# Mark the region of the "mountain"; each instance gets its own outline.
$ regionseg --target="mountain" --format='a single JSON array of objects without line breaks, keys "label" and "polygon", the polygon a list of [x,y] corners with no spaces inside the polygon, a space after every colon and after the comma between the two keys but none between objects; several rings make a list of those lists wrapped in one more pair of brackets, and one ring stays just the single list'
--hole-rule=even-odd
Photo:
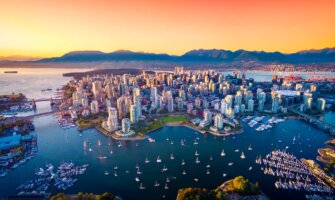
[{"label": "mountain", "polygon": [[335,48],[324,48],[326,49],[314,50],[307,50],[289,54],[278,52],[252,51],[240,50],[234,51],[219,49],[202,49],[192,50],[180,56],[174,56],[166,54],[159,54],[140,52],[136,52],[125,50],[121,50],[109,53],[105,53],[100,51],[78,51],[70,52],[60,57],[42,59],[36,62],[73,62],[118,61],[164,61],[187,62],[255,62],[286,63],[316,63],[335,62]]},{"label": "mountain", "polygon": [[101,61],[126,61],[139,60],[143,61],[148,60],[152,61],[157,60],[163,60],[161,61],[169,60],[173,60],[175,56],[171,56],[167,54],[156,54],[152,53],[136,52],[125,50],[118,50],[120,51],[116,51],[109,53],[105,53],[98,51],[75,51],[67,53],[60,57],[51,58],[47,58],[39,60],[38,62],[80,62]]}]

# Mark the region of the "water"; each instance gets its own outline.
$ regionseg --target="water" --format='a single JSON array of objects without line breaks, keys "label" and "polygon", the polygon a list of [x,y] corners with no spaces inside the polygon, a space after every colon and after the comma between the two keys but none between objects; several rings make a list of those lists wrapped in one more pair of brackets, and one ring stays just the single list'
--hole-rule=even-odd
[{"label": "water", "polygon": [[[90,165],[84,175],[80,176],[74,187],[70,188],[66,193],[76,193],[80,191],[100,193],[108,191],[127,199],[144,199],[149,196],[155,199],[161,199],[163,194],[168,199],[175,199],[178,188],[189,187],[200,187],[215,188],[225,181],[239,175],[243,175],[252,181],[259,181],[262,189],[271,199],[284,199],[288,197],[298,199],[303,198],[303,192],[288,192],[284,190],[276,190],[274,186],[275,177],[264,175],[255,161],[256,156],[260,155],[264,156],[275,148],[283,149],[289,145],[288,151],[293,153],[299,158],[315,159],[317,155],[317,148],[323,146],[329,136],[299,120],[291,119],[276,125],[271,131],[257,132],[246,125],[244,134],[228,137],[223,141],[223,137],[215,137],[211,135],[203,135],[187,128],[181,127],[165,127],[150,134],[157,142],[152,144],[146,140],[142,141],[132,141],[122,142],[122,147],[118,147],[119,142],[115,141],[104,136],[94,129],[83,131],[81,137],[75,128],[65,130],[60,128],[52,116],[45,116],[34,120],[38,140],[38,152],[37,156],[25,164],[10,172],[5,178],[0,179],[0,196],[17,193],[15,188],[26,180],[34,177],[35,168],[44,167],[46,163],[51,163],[57,166],[62,161],[72,161],[77,165],[86,163]],[[169,190],[164,189],[166,177],[170,177]],[[137,176],[135,167],[137,162],[143,174]],[[195,164],[195,154],[196,149],[199,154],[200,164]],[[225,149],[226,157],[220,157],[221,149]],[[210,163],[210,175],[206,175],[206,167]],[[113,167],[118,165],[117,176],[115,178]],[[162,163],[155,163],[158,155],[162,158]],[[199,144],[194,146],[193,141],[199,136]],[[169,171],[161,173],[164,163]],[[140,182],[145,186],[146,190],[139,190]],[[245,153],[246,159],[240,159],[241,151]],[[151,162],[147,164],[143,163],[147,156]],[[156,180],[161,184],[157,189],[154,184]],[[186,161],[186,166],[181,166],[182,158]],[[181,139],[185,139],[185,146],[180,145]],[[174,154],[175,160],[170,160],[170,153]],[[84,148],[84,141],[91,143]],[[111,173],[107,176],[103,173],[107,170]],[[141,178],[139,183],[135,181],[135,177]],[[250,144],[254,150],[247,151]],[[292,143],[294,135],[296,139],[294,146]],[[228,162],[233,162],[234,166],[228,166]],[[182,175],[183,170],[187,171],[187,175]],[[222,173],[227,173],[227,177],[223,178]],[[248,171],[249,166],[253,167],[252,171]],[[240,149],[239,153],[235,153],[235,149]],[[106,159],[98,159],[102,156],[106,156]],[[200,179],[195,183],[194,178]],[[61,191],[50,190],[54,193]],[[92,148],[92,153],[87,149]],[[97,144],[101,141],[101,147]],[[209,160],[212,155],[213,161]],[[130,173],[126,174],[127,169]],[[170,145],[172,140],[174,144]]]},{"label": "water", "polygon": [[[80,191],[102,193],[107,191],[127,199],[161,199],[164,194],[167,199],[175,199],[179,188],[188,187],[200,187],[215,188],[225,181],[239,175],[243,175],[253,182],[259,181],[262,189],[271,199],[304,199],[302,192],[288,192],[284,190],[276,190],[274,185],[275,177],[263,175],[259,165],[255,165],[255,158],[259,155],[263,156],[276,148],[284,148],[289,145],[288,151],[295,154],[299,158],[315,159],[317,155],[317,149],[324,146],[324,142],[329,139],[328,135],[317,129],[299,120],[291,119],[277,125],[269,131],[258,132],[245,125],[245,133],[228,137],[224,140],[220,137],[215,137],[211,135],[196,134],[193,130],[181,127],[165,127],[150,134],[157,142],[150,144],[147,140],[143,141],[122,142],[122,147],[117,147],[119,143],[104,136],[94,129],[83,131],[81,136],[75,128],[65,130],[59,127],[56,120],[53,116],[44,116],[34,120],[38,142],[38,153],[36,157],[14,170],[10,170],[8,175],[0,180],[0,198],[8,195],[17,193],[16,187],[27,180],[35,177],[34,173],[37,168],[44,167],[46,163],[51,163],[56,166],[63,161],[72,161],[77,165],[86,163],[90,165],[84,175],[80,176],[74,187],[70,188],[66,193],[76,193]],[[6,94],[12,92],[22,92],[29,98],[47,98],[53,96],[55,89],[68,82],[70,78],[62,77],[62,72],[79,70],[49,69],[19,69],[19,74],[0,74],[0,94]],[[260,73],[247,72],[246,76],[261,81],[270,81],[272,73],[268,72]],[[46,112],[50,110],[49,101],[37,104],[37,112]],[[136,175],[135,163],[139,163],[143,175]],[[165,179],[170,176],[169,189],[164,191]],[[47,87],[51,87],[53,92],[43,94],[40,90]],[[194,152],[198,150],[200,163],[196,165]],[[119,168],[117,177],[115,177],[113,168],[116,164]],[[225,149],[226,157],[220,157],[221,149]],[[163,162],[159,164],[155,162],[159,154]],[[199,136],[199,144],[194,146],[193,141]],[[240,160],[241,151],[245,153],[246,159]],[[164,163],[169,171],[161,173]],[[146,156],[151,160],[150,164],[144,164]],[[146,190],[139,190],[140,182],[145,186]],[[186,139],[184,147],[179,143],[182,139]],[[206,174],[208,164],[210,164],[210,175]],[[154,184],[156,180],[161,184],[157,189]],[[174,142],[173,146],[166,140],[167,137]],[[181,166],[182,158],[186,161],[186,166]],[[175,160],[170,160],[170,153],[174,154]],[[137,183],[134,177],[139,177],[141,181]],[[107,177],[104,173],[107,169],[110,173]],[[250,144],[254,150],[247,151]],[[234,166],[228,166],[228,162],[233,162]],[[182,175],[183,170],[187,171],[187,175]],[[294,135],[296,140],[294,145],[292,144]],[[98,159],[105,155],[108,159]],[[223,173],[227,174],[226,178],[221,177]],[[54,193],[63,191],[49,190]],[[235,149],[240,149],[239,153],[235,153]],[[251,165],[253,171],[247,171]],[[89,141],[85,148],[84,141]],[[194,178],[200,179],[195,183]],[[87,149],[92,148],[92,153]],[[100,140],[101,146],[97,145]],[[212,156],[213,160],[208,159]],[[127,169],[130,173],[126,174]]]}]

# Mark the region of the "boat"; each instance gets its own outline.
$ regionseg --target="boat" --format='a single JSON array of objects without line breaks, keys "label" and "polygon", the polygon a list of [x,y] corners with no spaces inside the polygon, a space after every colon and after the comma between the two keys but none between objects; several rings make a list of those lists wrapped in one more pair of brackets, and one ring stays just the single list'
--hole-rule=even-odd
[{"label": "boat", "polygon": [[195,156],[199,156],[200,155],[197,151],[196,149]]},{"label": "boat", "polygon": [[106,176],[109,175],[109,171],[105,171],[105,173],[104,173]]},{"label": "boat", "polygon": [[150,143],[154,143],[156,141],[154,139],[149,137],[148,140]]},{"label": "boat", "polygon": [[240,159],[245,159],[246,158],[243,152],[242,152],[240,157],[242,158]]},{"label": "boat", "polygon": [[195,162],[198,164],[200,163],[200,161],[198,157],[197,157]]},{"label": "boat", "polygon": [[143,174],[142,173],[139,168],[137,168],[137,172],[135,173],[139,174]]},{"label": "boat", "polygon": [[224,150],[222,150],[220,155],[223,157],[224,155],[225,157],[225,153]]},{"label": "boat", "polygon": [[166,172],[168,169],[168,167],[167,169],[164,163],[164,166],[162,170],[162,172]]},{"label": "boat", "polygon": [[150,163],[150,161],[146,156],[145,163]]},{"label": "boat", "polygon": [[207,164],[206,168],[210,168],[212,166],[208,165]]},{"label": "boat", "polygon": [[146,189],[145,188],[141,182],[139,189],[142,190]]},{"label": "boat", "polygon": [[184,146],[184,140],[182,138],[181,143],[181,145]]},{"label": "boat", "polygon": [[114,166],[114,170],[118,170],[118,166]]},{"label": "boat", "polygon": [[0,177],[4,177],[9,173],[5,170],[1,170],[3,171],[0,171]]},{"label": "boat", "polygon": [[181,165],[185,165],[185,162],[183,158]]},{"label": "boat", "polygon": [[213,160],[213,158],[214,157],[210,156],[210,160]]},{"label": "boat", "polygon": [[164,187],[165,190],[169,189],[167,183],[166,183]]},{"label": "boat", "polygon": [[228,166],[232,166],[233,164],[233,162],[229,162],[228,165]]},{"label": "boat", "polygon": [[154,187],[159,187],[160,184],[156,181],[155,182]]},{"label": "boat", "polygon": [[156,161],[157,163],[161,163],[162,161],[158,155],[158,157]]},{"label": "boat", "polygon": [[251,143],[248,148],[249,152],[250,151],[252,150]]},{"label": "boat", "polygon": [[174,144],[172,140],[171,143],[172,146]]},{"label": "boat", "polygon": [[182,173],[184,175],[186,175],[186,171],[184,169]]},{"label": "boat", "polygon": [[223,172],[222,176],[225,177],[228,175],[224,173]]},{"label": "boat", "polygon": [[140,180],[137,176],[135,179],[136,182],[139,182]]},{"label": "boat", "polygon": [[172,153],[170,156],[171,161],[172,160],[174,160],[174,155]]},{"label": "boat", "polygon": [[206,174],[209,175],[210,173],[209,169],[207,169]]},{"label": "boat", "polygon": [[113,154],[113,151],[111,149],[110,154]]},{"label": "boat", "polygon": [[92,152],[92,150],[93,149],[89,148],[89,151]]},{"label": "boat", "polygon": [[118,176],[116,170],[114,173],[115,178],[116,177]]},{"label": "boat", "polygon": [[195,178],[194,177],[194,181],[197,182],[199,181],[199,179]]},{"label": "boat", "polygon": [[15,74],[19,72],[15,70],[11,71],[4,71],[4,73],[12,73],[13,74],[14,73]]},{"label": "boat", "polygon": [[252,170],[252,166],[250,166],[249,169],[250,172]]},{"label": "boat", "polygon": [[194,145],[197,145],[198,143],[197,139],[194,140]]},{"label": "boat", "polygon": [[98,158],[101,160],[107,159],[107,157],[105,156],[99,156]]},{"label": "boat", "polygon": [[239,149],[236,149],[235,152],[239,152]]},{"label": "boat", "polygon": [[166,182],[170,182],[170,180],[167,176],[166,181]]}]

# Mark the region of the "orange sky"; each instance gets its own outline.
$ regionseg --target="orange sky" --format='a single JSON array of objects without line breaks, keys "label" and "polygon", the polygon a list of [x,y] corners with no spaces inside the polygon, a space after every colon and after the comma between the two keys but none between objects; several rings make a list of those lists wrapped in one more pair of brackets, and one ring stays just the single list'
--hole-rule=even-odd
[{"label": "orange sky", "polygon": [[19,0],[0,0],[0,56],[18,55],[31,56],[58,56],[73,50],[98,50],[109,52],[120,49],[181,55],[191,49],[205,48],[206,49],[213,48],[235,50],[240,49],[291,52],[305,49],[331,47],[335,47],[335,0],[280,0],[276,1],[264,0],[149,0]]}]

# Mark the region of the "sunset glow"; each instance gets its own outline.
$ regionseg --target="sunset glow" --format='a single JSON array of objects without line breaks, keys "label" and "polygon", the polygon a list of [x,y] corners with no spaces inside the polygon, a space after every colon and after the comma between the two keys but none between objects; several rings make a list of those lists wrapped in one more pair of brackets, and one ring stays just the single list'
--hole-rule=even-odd
[{"label": "sunset glow", "polygon": [[63,0],[50,1],[42,0],[0,0],[0,56],[20,55],[45,57],[58,56],[73,50],[98,50],[106,52],[122,49],[159,53],[166,53],[180,55],[192,49],[211,48],[235,50],[240,49],[291,52],[307,49],[316,49],[335,46],[335,1],[331,0],[309,1],[303,0],[299,1],[285,0],[275,1],[261,0],[255,1],[247,0],[243,1],[219,0],[170,0],[166,1],[152,0],[129,1],[117,0],[100,0],[96,1],[80,0],[69,1]]}]

